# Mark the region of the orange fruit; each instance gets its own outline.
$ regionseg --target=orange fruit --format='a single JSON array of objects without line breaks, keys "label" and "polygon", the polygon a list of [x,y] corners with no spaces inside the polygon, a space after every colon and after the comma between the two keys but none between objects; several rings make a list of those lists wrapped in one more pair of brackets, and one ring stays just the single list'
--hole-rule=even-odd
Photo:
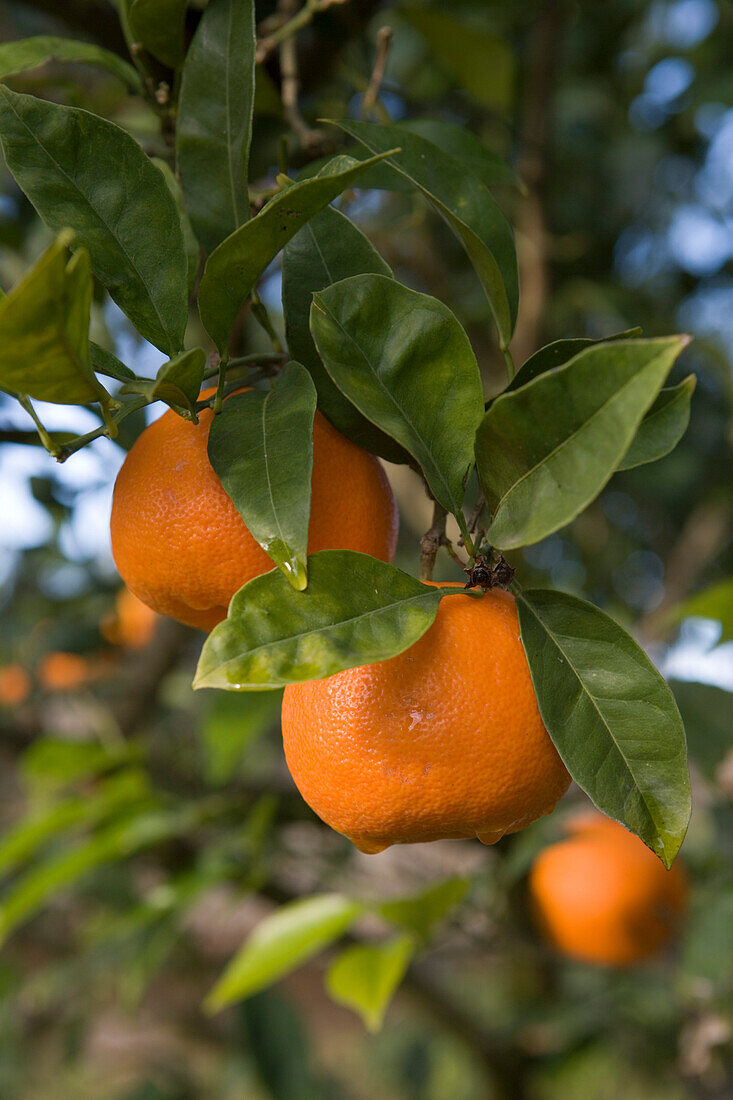
[{"label": "orange fruit", "polygon": [[150,642],[154,633],[157,616],[147,605],[140,600],[127,588],[123,588],[117,594],[114,613],[105,617],[100,624],[100,631],[105,639],[114,645],[123,645],[132,648],[142,648]]},{"label": "orange fruit", "polygon": [[569,838],[546,848],[536,859],[530,873],[529,887],[536,920],[545,937],[559,950],[577,959],[612,967],[623,967],[638,963],[654,955],[674,937],[685,911],[688,891],[686,874],[678,862],[668,872],[657,857],[634,835],[617,823],[596,813],[581,815],[568,825]]},{"label": "orange fruit", "polygon": [[[170,411],[144,430],[125,459],[115,485],[111,518],[112,551],[118,570],[131,591],[153,610],[208,631],[226,617],[229,600],[243,584],[275,566],[248,530],[209,462],[206,445],[213,412],[205,409],[196,426]],[[389,561],[395,552],[398,523],[396,507],[387,478],[378,460],[342,436],[317,412],[313,430],[314,447],[308,552],[332,548],[353,549]]]},{"label": "orange fruit", "polygon": [[37,673],[39,681],[44,688],[49,691],[55,691],[74,690],[89,682],[97,674],[89,659],[78,654],[58,651],[54,651],[46,654],[39,663]]},{"label": "orange fruit", "polygon": [[20,664],[12,663],[0,669],[0,704],[10,707],[20,706],[28,697],[31,689],[31,681],[28,672]]},{"label": "orange fruit", "polygon": [[392,844],[475,836],[489,844],[552,811],[571,780],[542,723],[521,640],[514,598],[496,589],[478,598],[462,593],[443,597],[434,623],[414,645],[394,658],[286,688],[282,708],[283,741],[288,765],[300,793],[320,817],[365,852],[376,853]]}]

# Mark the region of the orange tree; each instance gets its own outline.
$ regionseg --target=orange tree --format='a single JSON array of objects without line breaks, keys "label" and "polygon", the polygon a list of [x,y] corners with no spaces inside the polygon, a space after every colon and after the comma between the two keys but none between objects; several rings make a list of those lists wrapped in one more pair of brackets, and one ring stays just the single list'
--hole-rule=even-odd
[{"label": "orange tree", "polygon": [[[492,193],[522,186],[511,168],[462,126],[421,118],[392,122],[379,93],[389,35],[383,35],[360,115],[323,121],[311,132],[298,111],[295,38],[329,3],[314,0],[288,16],[287,5],[256,34],[253,2],[212,0],[201,13],[182,2],[120,4],[121,27],[131,58],[66,38],[30,38],[3,45],[0,66],[4,80],[33,69],[47,58],[97,65],[110,71],[156,112],[160,135],[142,140],[98,114],[0,85],[0,137],[8,170],[56,239],[0,301],[0,385],[34,418],[41,444],[61,463],[99,437],[117,438],[127,420],[158,401],[170,410],[140,435],[123,466],[113,504],[112,535],[117,565],[134,594],[154,608],[211,631],[202,644],[193,687],[259,694],[285,688],[284,733],[294,779],[318,814],[369,852],[395,842],[471,835],[492,843],[550,811],[572,778],[600,810],[640,838],[669,869],[684,839],[691,808],[685,737],[674,695],[639,644],[612,617],[578,595],[523,585],[521,551],[551,536],[585,512],[615,475],[667,456],[685,434],[695,378],[665,384],[688,336],[644,337],[637,328],[600,339],[561,339],[513,359],[520,294],[513,231]],[[505,365],[505,383],[487,387],[465,328],[444,301],[403,284],[361,229],[335,204],[357,188],[416,195],[463,247],[484,295],[482,326]],[[286,904],[252,933],[208,998],[215,1009],[257,992],[348,932],[370,906],[345,894],[329,892]],[[328,971],[330,992],[375,1024],[429,932],[462,899],[467,883],[452,879],[419,899],[370,905],[397,932],[391,940],[348,946]],[[380,466],[372,456],[417,472],[432,503],[433,521],[414,553],[417,576],[394,566],[393,503]],[[90,306],[104,291],[165,360],[154,378],[142,377],[90,336]],[[95,838],[90,867],[205,823],[222,811],[216,799],[158,818],[139,835],[126,819]],[[248,179],[254,105],[273,91],[264,65],[279,50],[286,130],[263,179]],[[100,426],[77,438],[46,431],[33,401],[97,409]],[[262,280],[280,257],[285,340],[259,297]],[[105,794],[126,806],[148,796],[126,768]],[[29,913],[31,888],[4,908],[6,933]],[[432,582],[437,555],[453,561],[460,584]],[[247,351],[248,319],[258,323],[269,344]]]}]

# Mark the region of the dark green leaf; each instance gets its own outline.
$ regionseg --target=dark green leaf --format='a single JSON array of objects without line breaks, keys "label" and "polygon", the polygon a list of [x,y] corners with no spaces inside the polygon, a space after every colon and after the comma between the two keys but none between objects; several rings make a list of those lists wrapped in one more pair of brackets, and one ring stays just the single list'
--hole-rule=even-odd
[{"label": "dark green leaf", "polygon": [[386,920],[407,929],[422,939],[427,939],[433,931],[435,926],[443,921],[451,910],[465,898],[470,882],[464,878],[453,878],[432,886],[413,897],[386,902],[379,906],[379,913]]},{"label": "dark green leaf", "polygon": [[460,21],[446,11],[423,7],[404,7],[400,12],[425,39],[435,57],[455,79],[477,102],[494,109],[506,109],[512,101],[515,69],[514,55],[504,41],[479,25]]},{"label": "dark green leaf", "polygon": [[659,459],[670,453],[683,436],[689,423],[690,413],[690,403],[696,384],[696,376],[690,375],[677,385],[663,389],[647,412],[630,447],[619,466],[619,470],[630,469]]},{"label": "dark green leaf", "polygon": [[695,595],[678,606],[674,612],[674,619],[678,620],[687,617],[695,616],[719,621],[722,626],[722,632],[718,642],[723,643],[733,640],[733,578],[727,578],[702,592]]},{"label": "dark green leaf", "polygon": [[476,459],[480,481],[493,518],[487,537],[492,546],[507,549],[535,543],[568,523],[598,495],[627,451],[645,413],[654,400],[674,362],[688,341],[684,336],[649,340],[641,339],[596,345],[583,351],[562,366],[537,377],[518,390],[502,394],[491,405],[476,435]]},{"label": "dark green leaf", "polygon": [[0,301],[0,385],[9,390],[41,400],[65,404],[84,404],[91,401],[107,402],[108,395],[95,378],[90,366],[88,334],[92,287],[88,255],[83,249],[70,259],[69,245],[74,234],[67,231],[59,236],[12,291]]},{"label": "dark green leaf", "polygon": [[120,394],[141,394],[150,402],[161,400],[177,411],[183,412],[190,419],[195,418],[195,407],[201,388],[207,356],[203,348],[196,348],[181,353],[162,365],[153,380],[137,379],[125,383],[120,390]]},{"label": "dark green leaf", "polygon": [[525,361],[503,392],[516,390],[534,378],[565,363],[587,348],[612,341],[632,339],[641,335],[641,328],[634,328],[618,333],[599,340],[585,338],[557,340],[541,348]]},{"label": "dark green leaf", "polygon": [[185,209],[183,194],[178,180],[167,162],[158,158],[152,158],[152,162],[162,173],[166,184],[174,200],[181,224],[187,263],[187,287],[190,294],[194,286],[201,260],[201,248],[193,229],[191,221]]},{"label": "dark green leaf", "polygon": [[267,204],[259,214],[237,230],[216,248],[207,261],[199,290],[199,308],[202,322],[222,355],[226,353],[230,335],[240,308],[255,287],[266,267],[282,248],[309,219],[355,182],[365,169],[382,158],[375,158],[359,163],[343,157],[336,157],[314,178],[287,187]]},{"label": "dark green leaf", "polygon": [[295,1008],[284,998],[272,990],[264,990],[243,1002],[238,1008],[242,1021],[247,1054],[254,1064],[258,1075],[272,1100],[327,1100],[312,1074],[306,1034]]},{"label": "dark green leaf", "polygon": [[368,420],[348,401],[331,379],[320,358],[310,333],[309,316],[313,293],[347,277],[363,273],[373,273],[391,276],[391,270],[360,230],[347,218],[333,207],[326,207],[312,218],[288,243],[283,252],[282,275],[282,296],[287,343],[291,354],[308,368],[316,386],[319,407],[334,426],[357,445],[392,462],[404,462],[407,457],[403,449]]},{"label": "dark green leaf", "polygon": [[136,142],[121,128],[84,110],[70,108],[15,93],[0,84],[0,133],[8,167],[45,222],[53,229],[73,228],[78,242],[89,250],[93,272],[143,335],[170,356],[180,351],[187,322],[187,271],[182,232],[175,204],[161,175]]},{"label": "dark green leaf", "polygon": [[184,47],[184,23],[187,0],[132,0],[132,4],[127,0],[130,31],[137,42],[142,43],[146,50],[164,64],[171,68],[177,68],[183,59]]},{"label": "dark green leaf", "polygon": [[670,866],[685,836],[690,813],[690,792],[684,730],[672,691],[641,648],[614,620],[591,604],[561,592],[533,590],[517,597],[520,631],[543,721],[569,772],[601,811],[625,825]]},{"label": "dark green leaf", "polygon": [[396,126],[378,126],[367,123],[341,120],[335,123],[375,153],[384,153],[392,147],[401,146],[401,152],[388,156],[386,162],[415,184],[433,204],[462,243],[482,283],[494,315],[502,346],[507,345],[514,329],[518,305],[518,281],[515,249],[510,227],[489,191],[462,163],[422,137]]},{"label": "dark green leaf", "polygon": [[212,705],[202,721],[201,734],[205,752],[206,774],[207,781],[213,785],[226,783],[234,776],[248,748],[271,728],[278,725],[281,705],[281,693],[274,692],[249,693],[245,695],[217,692],[212,698]]},{"label": "dark green leaf", "polygon": [[255,61],[254,0],[211,0],[204,12],[188,51],[183,69],[177,127],[177,159],[187,207],[196,233],[206,252],[211,252],[250,217],[247,180],[254,97]]},{"label": "dark green leaf", "polygon": [[363,414],[404,447],[420,464],[434,497],[453,514],[460,513],[466,478],[473,465],[473,439],[483,411],[482,385],[475,357],[465,332],[451,311],[437,299],[417,293],[384,276],[367,274],[344,280],[314,295],[311,317],[311,330],[317,349],[335,384]]},{"label": "dark green leaf", "polygon": [[89,350],[92,366],[96,372],[121,382],[133,381],[136,377],[133,371],[127,367],[112,353],[94,342],[89,341]]},{"label": "dark green leaf", "polygon": [[337,957],[328,970],[325,981],[327,991],[334,1000],[351,1008],[358,1013],[369,1030],[375,1032],[381,1028],[385,1013],[396,990],[403,978],[416,949],[416,941],[411,935],[402,935],[384,943],[355,945],[348,947]]},{"label": "dark green leaf", "polygon": [[361,913],[362,905],[337,893],[310,897],[285,904],[258,925],[235,956],[205,1001],[205,1008],[212,1013],[263,989],[308,960],[344,933]]},{"label": "dark green leaf", "polygon": [[91,43],[51,36],[37,36],[0,44],[0,79],[36,68],[48,61],[77,62],[100,66],[118,77],[134,91],[141,91],[140,77],[134,67],[110,51]]},{"label": "dark green leaf", "polygon": [[313,448],[313,422],[316,406],[316,390],[308,372],[300,363],[290,362],[268,392],[253,389],[229,398],[211,424],[207,452],[213,468],[251,533],[281,570],[295,589],[302,590],[307,587],[307,553]]},{"label": "dark green leaf", "polygon": [[308,557],[309,588],[296,592],[278,569],[248,582],[233,598],[228,619],[216,626],[203,646],[193,687],[218,687],[230,690],[265,690],[296,682],[325,677],[342,670],[395,656],[417,641],[434,620],[441,595],[440,589],[424,585],[392,566],[364,554],[346,550],[324,550]]},{"label": "dark green leaf", "polygon": [[733,747],[733,693],[712,685],[694,682],[672,681],[671,686],[681,713],[686,732],[689,754],[706,778],[714,780],[719,767]]},{"label": "dark green leaf", "polygon": [[514,169],[499,156],[488,148],[485,142],[463,126],[436,119],[426,117],[412,120],[400,120],[400,127],[427,139],[446,153],[456,158],[489,188],[499,185],[508,185],[521,188],[521,181]]}]

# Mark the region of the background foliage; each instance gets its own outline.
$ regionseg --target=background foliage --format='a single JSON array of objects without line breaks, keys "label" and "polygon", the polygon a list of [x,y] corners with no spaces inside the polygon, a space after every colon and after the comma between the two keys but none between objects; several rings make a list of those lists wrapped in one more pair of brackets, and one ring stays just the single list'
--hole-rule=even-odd
[{"label": "background foliage", "polygon": [[[31,422],[0,394],[2,661],[29,669],[34,690],[24,703],[2,709],[3,787],[0,922],[3,938],[0,1090],[6,1095],[170,1100],[187,1097],[533,1097],[725,1097],[731,1092],[731,924],[733,901],[730,748],[731,636],[731,445],[733,80],[728,63],[733,8],[720,0],[628,0],[600,6],[561,0],[532,3],[391,4],[352,0],[318,13],[298,38],[299,101],[279,92],[290,61],[275,50],[258,70],[250,177],[263,190],[272,184],[282,134],[289,133],[292,172],[339,141],[317,119],[351,117],[357,126],[381,26],[393,28],[381,101],[392,116],[459,123],[517,169],[523,190],[483,152],[480,167],[517,231],[522,300],[513,349],[517,363],[553,338],[605,336],[639,324],[647,337],[684,329],[697,337],[670,382],[697,373],[689,431],[673,454],[651,466],[620,471],[584,515],[521,555],[523,582],[585,594],[632,630],[671,678],[687,724],[696,806],[683,856],[694,882],[693,908],[682,943],[667,958],[638,972],[611,974],[563,962],[542,948],[528,923],[523,879],[533,852],[560,832],[563,814],[585,800],[573,792],[560,813],[491,849],[453,841],[364,858],[310,815],[284,771],[277,727],[278,695],[193,694],[189,688],[200,638],[166,622],[143,649],[111,645],[107,626],[118,585],[106,541],[113,475],[144,414],[128,417],[116,445],[102,439],[58,467],[29,441]],[[378,166],[341,200],[401,281],[446,303],[467,328],[489,392],[502,386],[504,362],[489,336],[484,294],[456,239],[415,193],[379,191]],[[353,942],[338,957],[319,954],[285,981],[216,1016],[206,1012],[224,998],[218,980],[248,932],[275,906],[313,893],[319,940],[281,930],[274,961],[304,959],[350,926]],[[13,89],[89,110],[126,128],[151,154],[166,156],[166,134],[153,108],[131,93],[136,73],[55,62],[12,78]],[[128,57],[112,4],[10,0],[0,15],[2,41],[40,34],[73,36]],[[0,283],[6,291],[52,241],[7,173],[0,194]],[[136,339],[121,312],[95,287],[92,339],[152,380],[165,355]],[[404,520],[398,563],[414,571],[416,541],[430,520],[408,471],[390,469]],[[62,433],[92,430],[98,422],[90,412],[41,406],[48,426]],[[267,273],[259,292],[277,328],[281,325],[279,260]],[[386,997],[408,967],[386,1030],[367,1036],[352,1007],[376,1026]],[[234,971],[241,991],[256,990],[277,974],[253,970],[245,951]],[[244,350],[259,353],[270,345],[250,317],[240,333]],[[48,675],[49,653],[84,657],[62,680]],[[447,880],[443,893],[389,909],[386,900],[416,896]],[[145,334],[165,351],[167,335],[146,317]],[[184,32],[190,36],[202,5],[190,4]],[[186,404],[185,371],[168,379]],[[200,222],[198,232],[216,245],[218,226]],[[206,341],[198,321],[189,317],[192,343]],[[260,27],[275,8],[257,4]]]}]

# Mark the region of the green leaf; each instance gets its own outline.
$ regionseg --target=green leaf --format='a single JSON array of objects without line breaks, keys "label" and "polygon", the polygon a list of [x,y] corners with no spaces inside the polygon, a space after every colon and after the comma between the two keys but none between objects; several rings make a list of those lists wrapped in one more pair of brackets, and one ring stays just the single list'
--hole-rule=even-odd
[{"label": "green leaf", "polygon": [[139,755],[139,750],[131,742],[109,745],[94,741],[72,741],[47,737],[38,737],[22,755],[21,771],[24,781],[30,785],[53,788],[67,785],[74,781],[95,776]]},{"label": "green leaf", "polygon": [[[368,123],[342,120],[333,122],[374,152],[387,155],[386,162],[411,181],[432,203],[464,246],[487,295],[496,322],[502,348],[509,343],[516,321],[518,302],[518,281],[516,257],[511,228],[487,188],[460,161],[441,150],[438,146],[407,130],[393,126],[378,126]],[[388,155],[387,151],[396,144],[402,148],[398,154]]]},{"label": "green leaf", "polygon": [[259,924],[244,943],[204,1002],[207,1011],[213,1012],[265,988],[308,960],[346,932],[362,910],[361,904],[339,894],[315,896],[285,904]]},{"label": "green leaf", "polygon": [[642,329],[637,327],[614,334],[598,340],[589,338],[565,339],[555,341],[541,348],[525,361],[505,389],[504,393],[518,389],[536,377],[566,363],[582,351],[599,344],[636,338],[641,335]]},{"label": "green leaf", "polygon": [[225,490],[232,500],[248,529],[295,589],[302,590],[307,586],[307,551],[313,455],[313,421],[316,408],[316,390],[308,371],[300,363],[290,362],[268,392],[253,389],[229,398],[211,424],[208,442],[209,459]]},{"label": "green leaf", "polygon": [[375,1032],[381,1028],[386,1011],[393,996],[404,976],[416,949],[415,939],[409,935],[402,935],[384,943],[356,945],[346,948],[330,966],[325,981],[327,992],[337,1002],[351,1008],[358,1013],[369,1030]]},{"label": "green leaf", "polygon": [[671,452],[685,433],[690,420],[690,403],[696,384],[696,376],[691,374],[677,385],[662,389],[644,417],[630,447],[619,465],[618,470],[625,470],[658,460]]},{"label": "green leaf", "polygon": [[84,110],[71,108],[15,93],[0,84],[0,133],[8,167],[45,222],[53,229],[73,228],[78,243],[89,250],[93,272],[144,337],[171,356],[180,351],[188,318],[186,259],[180,222],[174,202],[161,175],[136,142],[119,127]]},{"label": "green leaf", "polygon": [[158,400],[163,401],[176,411],[181,412],[189,419],[196,420],[196,404],[201,388],[207,357],[203,348],[195,348],[181,353],[162,365],[153,380],[141,379],[126,382],[120,389],[119,394],[141,394],[150,402]]},{"label": "green leaf", "polygon": [[499,156],[488,148],[484,141],[463,126],[436,119],[424,117],[412,120],[400,120],[400,127],[427,139],[446,153],[456,158],[488,188],[501,185],[508,185],[519,188],[523,187],[521,181],[514,169]]},{"label": "green leaf", "polygon": [[112,52],[94,44],[52,36],[37,36],[0,44],[0,79],[33,69],[49,61],[78,62],[100,66],[115,75],[136,92],[141,91],[141,80],[134,67]]},{"label": "green leaf", "polygon": [[487,536],[489,543],[503,550],[535,543],[570,522],[600,493],[627,451],[645,413],[654,400],[674,362],[689,340],[684,336],[648,340],[644,338],[588,347],[562,366],[538,376],[518,390],[502,394],[490,405],[476,436],[476,456],[479,479],[493,517]]},{"label": "green leaf", "polygon": [[475,101],[490,108],[504,110],[512,103],[515,72],[514,54],[504,41],[479,25],[462,22],[443,11],[424,7],[407,7],[400,10],[401,15],[423,36],[435,57],[455,79],[459,86],[465,89]]},{"label": "green leaf", "polygon": [[731,715],[733,711],[733,696],[730,692],[709,684],[681,681],[672,681],[671,686],[680,711],[686,732],[689,755],[707,779],[715,781],[718,768],[731,750]]},{"label": "green leaf", "polygon": [[250,693],[245,696],[218,692],[213,697],[211,706],[202,721],[201,733],[205,754],[206,781],[212,785],[224,784],[234,777],[247,749],[270,729],[278,724],[281,705],[281,694],[277,692]]},{"label": "green leaf", "polygon": [[128,7],[128,15],[130,30],[136,41],[141,43],[150,54],[169,67],[175,69],[181,64],[184,52],[184,25],[187,0],[132,0]]},{"label": "green leaf", "polygon": [[94,342],[89,341],[89,350],[92,366],[96,372],[121,382],[134,381],[136,377],[133,371],[126,366],[112,353]]},{"label": "green leaf", "polygon": [[360,447],[391,462],[404,462],[408,457],[400,446],[359,413],[332,381],[319,356],[309,330],[309,314],[313,293],[347,277],[363,273],[373,273],[391,277],[391,270],[361,231],[343,214],[331,207],[327,207],[311,218],[288,243],[283,251],[282,272],[282,296],[287,343],[291,355],[308,369],[317,388],[319,408],[337,429]]},{"label": "green leaf", "polygon": [[638,835],[669,867],[684,838],[690,814],[690,791],[684,730],[672,691],[641,648],[614,620],[591,604],[560,592],[536,590],[517,596],[520,631],[543,721],[569,773],[599,809]]},{"label": "green leaf", "polygon": [[188,51],[183,69],[177,127],[177,159],[187,207],[198,238],[209,253],[250,218],[247,178],[253,114],[256,44],[253,0],[211,0],[204,12]]},{"label": "green leaf", "polygon": [[723,643],[733,640],[733,578],[728,578],[695,595],[675,608],[671,617],[677,621],[683,618],[694,616],[720,621],[722,627],[722,632],[718,642]]},{"label": "green leaf", "polygon": [[244,1001],[237,1010],[243,1025],[243,1036],[248,1059],[254,1064],[259,1078],[267,1091],[265,1095],[272,1100],[329,1100],[329,1094],[324,1094],[311,1069],[307,1037],[298,1012],[288,1000],[273,990],[265,990]]},{"label": "green leaf", "polygon": [[392,566],[364,554],[346,550],[324,550],[308,557],[308,589],[296,592],[278,569],[251,580],[235,595],[229,609],[229,617],[212,631],[203,646],[193,687],[216,687],[232,690],[266,690],[325,676],[353,667],[397,655],[418,640],[434,620],[442,591],[423,584]]},{"label": "green leaf", "polygon": [[368,274],[346,279],[314,295],[311,313],[311,332],[320,355],[335,384],[363,414],[404,447],[420,464],[434,497],[454,515],[461,510],[466,478],[473,465],[473,440],[484,409],[481,380],[472,347],[461,325],[449,309],[435,298],[412,291],[388,277]]},{"label": "green leaf", "polygon": [[318,176],[289,186],[269,202],[258,215],[242,226],[216,248],[207,261],[199,291],[199,308],[202,322],[222,355],[226,354],[228,341],[240,308],[255,287],[264,270],[283,247],[310,218],[353,184],[364,171],[384,157],[372,158],[363,162],[354,162],[349,158],[337,157],[322,169]]},{"label": "green leaf", "polygon": [[108,402],[108,395],[95,378],[90,366],[88,334],[92,287],[88,253],[82,249],[72,258],[68,248],[74,234],[66,230],[45,252],[16,287],[0,301],[0,385],[9,390],[41,400],[64,404],[83,404],[93,401]]},{"label": "green leaf", "polygon": [[153,163],[162,173],[167,187],[174,200],[180,221],[182,230],[187,264],[187,286],[189,295],[193,289],[201,260],[201,249],[188,214],[185,209],[183,193],[179,181],[166,161],[158,158],[151,158]]},{"label": "green leaf", "polygon": [[386,920],[408,930],[424,940],[428,938],[436,925],[443,921],[451,910],[463,900],[469,888],[469,880],[464,878],[452,878],[433,886],[412,897],[386,902],[379,906],[379,913]]}]

